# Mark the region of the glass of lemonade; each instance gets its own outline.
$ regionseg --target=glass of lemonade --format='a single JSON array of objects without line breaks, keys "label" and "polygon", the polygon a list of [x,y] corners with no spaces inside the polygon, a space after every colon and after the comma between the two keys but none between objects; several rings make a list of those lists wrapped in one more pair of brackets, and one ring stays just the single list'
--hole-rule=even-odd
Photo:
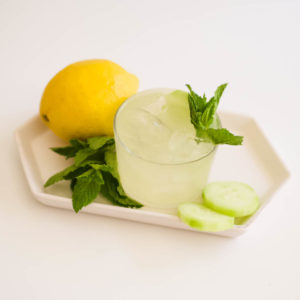
[{"label": "glass of lemonade", "polygon": [[[168,212],[175,212],[180,203],[188,201],[196,201],[200,199],[203,187],[206,185],[208,176],[216,149],[214,144],[195,141],[195,130],[190,120],[190,113],[188,101],[188,93],[178,90],[162,88],[147,90],[136,94],[126,100],[120,107],[115,117],[114,127],[118,166],[121,182],[126,194],[150,208]],[[220,121],[216,118],[211,127],[220,129]]]}]

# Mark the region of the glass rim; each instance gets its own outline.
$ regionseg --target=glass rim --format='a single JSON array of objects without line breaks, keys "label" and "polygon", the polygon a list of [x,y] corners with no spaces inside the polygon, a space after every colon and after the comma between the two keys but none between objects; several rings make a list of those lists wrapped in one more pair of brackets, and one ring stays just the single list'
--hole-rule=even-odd
[{"label": "glass rim", "polygon": [[[134,97],[144,95],[142,94],[147,94],[151,92],[168,91],[172,92],[173,91],[179,90],[180,89],[164,88],[151,88],[153,89],[149,89],[141,91],[127,98],[118,108],[115,114],[113,123],[114,137],[125,150],[128,153],[132,156],[148,163],[164,166],[173,166],[184,165],[194,163],[202,160],[215,152],[217,148],[217,147],[216,143],[211,150],[202,156],[196,159],[185,161],[183,162],[165,163],[157,161],[146,159],[142,157],[134,152],[129,148],[126,145],[121,139],[118,133],[116,124],[118,115],[120,112]],[[222,128],[221,121],[218,115],[216,114],[218,120],[220,125]]]}]

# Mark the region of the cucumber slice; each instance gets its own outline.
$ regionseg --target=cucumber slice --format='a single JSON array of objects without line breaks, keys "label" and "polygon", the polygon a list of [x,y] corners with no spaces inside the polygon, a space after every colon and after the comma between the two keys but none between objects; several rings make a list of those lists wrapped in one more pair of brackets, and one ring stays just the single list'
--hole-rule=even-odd
[{"label": "cucumber slice", "polygon": [[215,182],[209,184],[204,188],[203,193],[203,204],[208,207],[220,213],[235,217],[242,217],[247,216],[252,214],[256,211],[259,206],[259,198],[255,191],[248,185],[243,183],[237,182]]},{"label": "cucumber slice", "polygon": [[210,209],[199,203],[193,202],[187,202],[179,205],[178,210],[178,214],[181,220],[188,225],[193,228],[203,231],[215,232],[230,229],[234,224],[234,218],[226,215],[220,214]]}]

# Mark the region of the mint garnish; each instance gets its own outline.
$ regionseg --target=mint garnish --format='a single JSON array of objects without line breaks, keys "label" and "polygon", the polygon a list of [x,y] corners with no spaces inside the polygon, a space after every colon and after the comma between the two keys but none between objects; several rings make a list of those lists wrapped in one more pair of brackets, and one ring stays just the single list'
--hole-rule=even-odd
[{"label": "mint garnish", "polygon": [[64,147],[50,148],[55,152],[67,158],[74,157],[74,164],[52,176],[48,179],[44,186],[47,187],[60,181],[65,180],[71,180],[70,185],[72,192],[73,211],[77,212],[85,206],[93,202],[99,193],[101,193],[114,204],[125,207],[138,208],[142,207],[143,205],[127,196],[122,188],[117,167],[117,162],[113,137],[100,136],[90,138],[85,141],[74,139],[70,141],[70,146]]},{"label": "mint garnish", "polygon": [[75,184],[73,187],[72,201],[73,203],[73,209],[77,212],[83,207],[89,204],[96,198],[99,193],[104,182],[101,172],[93,169],[90,169],[84,173],[76,178],[77,179]]},{"label": "mint garnish", "polygon": [[223,84],[219,86],[215,92],[214,96],[208,101],[204,93],[202,97],[193,91],[191,87],[187,84],[189,90],[188,99],[189,104],[191,121],[196,131],[196,142],[208,142],[216,144],[241,145],[243,141],[243,137],[234,135],[225,128],[215,129],[210,127],[213,123],[220,99],[227,85],[228,84]]}]

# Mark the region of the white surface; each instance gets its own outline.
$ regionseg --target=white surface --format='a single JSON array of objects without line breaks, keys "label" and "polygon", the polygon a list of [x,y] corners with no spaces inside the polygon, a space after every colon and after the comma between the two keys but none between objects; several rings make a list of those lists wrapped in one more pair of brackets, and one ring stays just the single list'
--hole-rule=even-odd
[{"label": "white surface", "polygon": [[[231,229],[215,233],[209,233],[223,236],[234,237],[244,233],[269,202],[275,193],[287,179],[289,175],[285,167],[254,120],[246,116],[230,113],[218,113],[224,128],[230,128],[234,133],[245,137],[242,147],[219,147],[216,152],[214,160],[213,168],[209,177],[209,182],[228,179],[246,182],[252,186],[258,194],[260,199],[260,207],[254,215],[247,219],[239,222]],[[49,130],[42,122],[38,114],[27,122],[16,131],[16,137],[18,149],[29,187],[37,200],[49,206],[73,210],[69,182],[61,182],[44,190],[43,185],[49,177],[65,168],[71,164],[70,160],[66,160],[62,157],[50,152],[50,147],[62,146],[62,141]],[[82,209],[82,212],[125,219],[144,223],[153,224],[198,232],[180,221],[176,214],[167,213],[158,209],[154,210],[146,206],[140,209],[131,209],[119,207],[110,204],[104,197],[99,195],[94,203]]]},{"label": "white surface", "polygon": [[[7,299],[250,299],[299,299],[300,253],[299,146],[299,96],[300,44],[299,39],[300,17],[300,1],[162,1],[32,1],[1,1],[0,3],[0,74],[1,108],[0,113],[1,145],[0,272],[0,299]],[[38,203],[28,188],[14,141],[13,130],[37,113],[41,93],[48,80],[61,68],[74,61],[93,57],[111,58],[139,76],[142,89],[162,86],[182,88],[185,82],[211,93],[219,83],[230,82],[220,109],[253,115],[291,171],[292,177],[274,197],[268,206],[251,226],[246,234],[235,240],[86,214],[76,215],[70,211],[50,208]]]}]

